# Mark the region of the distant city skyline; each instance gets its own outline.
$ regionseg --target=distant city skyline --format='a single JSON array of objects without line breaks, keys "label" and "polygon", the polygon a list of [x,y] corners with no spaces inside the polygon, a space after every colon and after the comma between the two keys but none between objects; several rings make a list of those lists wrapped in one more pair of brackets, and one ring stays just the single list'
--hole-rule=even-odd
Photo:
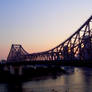
[{"label": "distant city skyline", "polygon": [[10,50],[12,44],[21,44],[23,47],[28,53],[39,52],[51,49],[52,48],[61,43],[76,31],[92,14],[92,0],[51,0],[0,0],[0,60],[2,59],[6,59]]}]

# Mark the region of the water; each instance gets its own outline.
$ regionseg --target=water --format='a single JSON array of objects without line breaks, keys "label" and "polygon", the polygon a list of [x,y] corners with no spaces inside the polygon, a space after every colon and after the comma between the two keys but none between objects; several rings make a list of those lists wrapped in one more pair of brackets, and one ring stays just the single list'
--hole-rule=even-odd
[{"label": "water", "polygon": [[58,76],[44,76],[36,78],[35,78],[32,80],[24,82],[19,83],[15,82],[17,83],[0,83],[0,92],[92,92],[92,68],[74,68],[74,71],[73,68],[69,69],[71,68],[67,69],[69,68],[65,68],[68,72],[67,74],[63,74]]}]

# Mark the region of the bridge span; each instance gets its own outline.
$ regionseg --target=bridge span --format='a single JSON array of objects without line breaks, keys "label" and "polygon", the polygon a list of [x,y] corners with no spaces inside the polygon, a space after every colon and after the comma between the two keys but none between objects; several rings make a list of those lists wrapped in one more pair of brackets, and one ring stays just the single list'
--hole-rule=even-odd
[{"label": "bridge span", "polygon": [[55,61],[72,60],[70,61],[77,60],[92,60],[92,17],[91,15],[83,25],[81,25],[81,27],[79,29],[63,42],[54,48],[51,49],[47,51],[37,53],[33,53],[29,54],[28,52],[23,49],[22,45],[14,44],[11,46],[11,49],[7,58],[7,62],[13,62],[28,61]]}]

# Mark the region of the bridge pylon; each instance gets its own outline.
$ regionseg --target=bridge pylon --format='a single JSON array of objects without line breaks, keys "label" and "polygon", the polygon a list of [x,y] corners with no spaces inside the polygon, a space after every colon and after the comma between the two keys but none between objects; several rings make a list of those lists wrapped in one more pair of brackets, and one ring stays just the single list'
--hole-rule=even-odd
[{"label": "bridge pylon", "polygon": [[10,51],[8,56],[7,61],[22,61],[23,60],[23,56],[28,54],[23,48],[21,45],[17,44],[12,44]]}]

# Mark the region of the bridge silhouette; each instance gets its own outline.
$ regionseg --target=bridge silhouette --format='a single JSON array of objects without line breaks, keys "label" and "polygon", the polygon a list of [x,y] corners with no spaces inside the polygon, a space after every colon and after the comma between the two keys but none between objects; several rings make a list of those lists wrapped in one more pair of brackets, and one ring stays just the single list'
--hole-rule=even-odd
[{"label": "bridge silhouette", "polygon": [[[54,67],[56,69],[60,68],[62,66],[85,66],[92,67],[92,62],[88,62],[92,60],[92,16],[90,16],[84,24],[74,33],[67,39],[63,42],[54,48],[51,49],[47,51],[37,53],[33,53],[29,54],[28,52],[23,49],[22,45],[16,44],[12,44],[9,54],[7,58],[7,62],[3,63],[0,63],[0,67],[2,71],[7,71],[11,74],[15,74],[18,73],[16,74],[21,75],[25,72],[23,72],[25,68],[25,67],[31,69],[36,70],[34,69],[40,66],[43,67],[42,70],[43,68],[44,70],[44,66],[48,68],[45,69],[52,68]],[[65,62],[68,61],[70,62]]]},{"label": "bridge silhouette", "polygon": [[23,49],[22,45],[17,44],[13,44],[11,47],[9,54],[7,58],[7,62],[14,62],[29,61],[60,61],[71,60],[69,61],[78,60],[91,60],[92,58],[92,16],[90,16],[84,24],[74,33],[67,39],[63,42],[54,48],[51,49],[47,51],[37,53],[33,53],[29,54],[28,52]]}]

